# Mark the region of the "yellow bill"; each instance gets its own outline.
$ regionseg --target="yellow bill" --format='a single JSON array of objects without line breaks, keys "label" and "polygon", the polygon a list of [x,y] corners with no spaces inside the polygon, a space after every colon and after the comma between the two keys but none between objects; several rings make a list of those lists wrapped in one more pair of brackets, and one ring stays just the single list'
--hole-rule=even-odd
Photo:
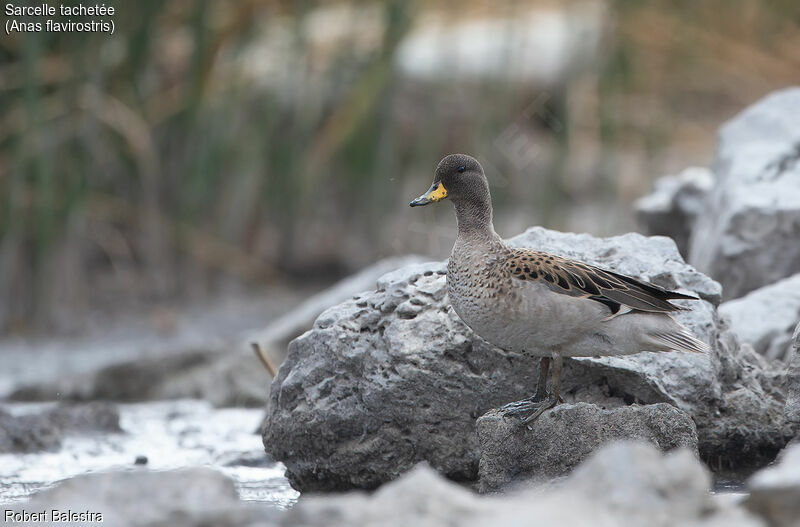
[{"label": "yellow bill", "polygon": [[421,206],[440,201],[447,197],[447,191],[442,184],[439,182],[433,184],[427,192],[409,203],[410,207]]}]

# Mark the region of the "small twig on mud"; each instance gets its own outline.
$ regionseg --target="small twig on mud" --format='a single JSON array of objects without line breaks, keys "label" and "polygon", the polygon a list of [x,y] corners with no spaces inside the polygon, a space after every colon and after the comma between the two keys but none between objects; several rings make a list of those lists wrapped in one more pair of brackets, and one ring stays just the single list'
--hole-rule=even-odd
[{"label": "small twig on mud", "polygon": [[276,377],[277,373],[277,369],[276,367],[267,353],[257,342],[251,342],[251,346],[256,355],[268,371],[272,378]]}]

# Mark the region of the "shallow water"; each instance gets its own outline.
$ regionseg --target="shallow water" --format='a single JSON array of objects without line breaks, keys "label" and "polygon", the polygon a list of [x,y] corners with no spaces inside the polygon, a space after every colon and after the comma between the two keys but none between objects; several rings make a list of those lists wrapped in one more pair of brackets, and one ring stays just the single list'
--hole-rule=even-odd
[{"label": "shallow water", "polygon": [[[0,454],[0,502],[7,503],[26,500],[34,492],[51,486],[60,480],[84,473],[119,470],[143,470],[133,463],[138,456],[147,456],[147,469],[158,470],[203,466],[217,469],[233,478],[242,500],[263,502],[286,508],[297,500],[299,493],[292,489],[285,478],[283,464],[268,461],[257,429],[263,416],[263,409],[216,409],[204,401],[192,400],[170,401],[119,405],[121,433],[99,433],[65,437],[60,451],[25,454]],[[13,414],[41,411],[48,404],[11,403],[0,406]]]},{"label": "shallow water", "polygon": [[[234,479],[241,500],[271,504],[282,509],[290,507],[299,497],[299,493],[290,487],[282,464],[270,461],[264,452],[260,434],[256,432],[264,415],[261,409],[217,409],[198,399],[118,405],[122,433],[98,433],[65,437],[60,451],[25,454],[0,454],[0,504],[24,501],[39,490],[50,487],[61,480],[84,473],[123,470],[127,471],[144,470],[133,463],[138,456],[147,456],[147,469],[160,470],[202,466],[219,470]],[[747,494],[741,482],[717,481],[711,494],[715,500],[734,503],[743,500]],[[15,414],[41,411],[53,403],[5,403],[0,407]]]}]

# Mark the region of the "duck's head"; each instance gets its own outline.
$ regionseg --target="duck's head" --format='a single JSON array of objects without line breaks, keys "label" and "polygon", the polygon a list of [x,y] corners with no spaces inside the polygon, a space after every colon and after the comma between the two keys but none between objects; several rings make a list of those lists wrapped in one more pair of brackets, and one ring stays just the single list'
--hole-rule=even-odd
[{"label": "duck's head", "polygon": [[482,168],[478,161],[469,155],[461,154],[451,154],[442,159],[436,169],[433,182],[429,190],[421,196],[410,202],[411,207],[427,205],[448,198],[452,200],[457,206],[461,203],[470,202],[477,202],[484,203],[489,201],[489,193],[488,184]]}]

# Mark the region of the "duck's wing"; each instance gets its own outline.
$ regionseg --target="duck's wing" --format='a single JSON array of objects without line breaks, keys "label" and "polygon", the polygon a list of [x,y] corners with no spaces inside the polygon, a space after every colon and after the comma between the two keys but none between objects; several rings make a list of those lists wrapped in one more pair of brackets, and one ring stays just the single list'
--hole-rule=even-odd
[{"label": "duck's wing", "polygon": [[668,302],[672,299],[698,299],[691,296],[667,290],[649,283],[580,262],[539,251],[513,248],[505,262],[506,270],[516,279],[541,282],[555,292],[577,297],[582,297],[603,303],[609,307],[613,313],[617,313],[623,305],[640,311],[655,312],[672,312],[686,309]]}]

